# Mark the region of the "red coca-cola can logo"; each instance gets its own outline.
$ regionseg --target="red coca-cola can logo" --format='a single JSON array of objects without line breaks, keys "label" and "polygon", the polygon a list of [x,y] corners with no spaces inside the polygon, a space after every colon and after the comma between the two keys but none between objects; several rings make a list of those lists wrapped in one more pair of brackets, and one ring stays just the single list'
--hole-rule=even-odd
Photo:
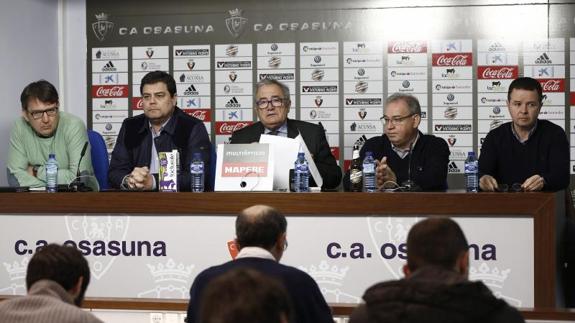
[{"label": "red coca-cola can logo", "polygon": [[518,77],[518,66],[480,66],[478,69],[478,79],[514,79]]},{"label": "red coca-cola can logo", "polygon": [[432,60],[433,66],[472,66],[472,53],[440,53],[438,54],[432,54]]},{"label": "red coca-cola can logo", "polygon": [[211,110],[207,109],[184,109],[183,111],[189,115],[200,120],[204,122],[210,122],[211,120]]},{"label": "red coca-cola can logo", "polygon": [[216,134],[219,135],[229,135],[236,131],[248,126],[253,122],[240,121],[236,121],[234,122],[216,122]]},{"label": "red coca-cola can logo", "polygon": [[117,97],[128,97],[128,85],[96,85],[92,87],[92,98]]}]

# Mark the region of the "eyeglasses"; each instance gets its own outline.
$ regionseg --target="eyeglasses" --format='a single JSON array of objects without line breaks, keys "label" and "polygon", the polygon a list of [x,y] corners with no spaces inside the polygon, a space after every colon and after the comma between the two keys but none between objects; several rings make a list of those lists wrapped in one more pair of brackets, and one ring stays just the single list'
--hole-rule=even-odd
[{"label": "eyeglasses", "polygon": [[256,106],[260,109],[262,110],[268,108],[271,103],[271,107],[277,108],[282,107],[285,101],[290,100],[286,98],[274,97],[270,98],[272,99],[261,99],[257,101],[256,102]]},{"label": "eyeglasses", "polygon": [[48,109],[40,111],[37,111],[27,112],[31,115],[32,119],[37,120],[42,118],[45,112],[47,116],[51,117],[56,115],[58,111],[58,107],[53,107]]},{"label": "eyeglasses", "polygon": [[392,124],[392,125],[396,126],[403,123],[406,119],[411,117],[416,114],[412,114],[414,113],[408,115],[400,117],[395,117],[391,118],[384,116],[379,119],[383,121],[384,125]]}]

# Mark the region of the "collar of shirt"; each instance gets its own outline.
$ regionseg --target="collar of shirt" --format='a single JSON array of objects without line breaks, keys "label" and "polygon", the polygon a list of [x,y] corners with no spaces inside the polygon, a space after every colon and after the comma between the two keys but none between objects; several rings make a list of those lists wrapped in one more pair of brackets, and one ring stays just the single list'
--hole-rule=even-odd
[{"label": "collar of shirt", "polygon": [[533,127],[529,132],[526,140],[522,141],[517,133],[514,128],[513,123],[513,122],[510,123],[511,129],[514,136],[521,144],[525,145],[532,135],[536,129],[538,124],[538,119],[536,119],[536,121]]},{"label": "collar of shirt", "polygon": [[[288,136],[288,133],[287,122],[283,122],[285,123],[277,129],[276,128],[277,134],[275,135],[279,136],[286,137]],[[269,134],[273,131],[272,130],[265,128],[264,133],[265,134]]]},{"label": "collar of shirt", "polygon": [[419,132],[418,132],[415,139],[410,145],[408,148],[404,149],[402,149],[398,148],[391,143],[392,150],[402,159],[404,159],[410,152],[416,144],[419,138]]},{"label": "collar of shirt", "polygon": [[152,134],[152,138],[154,138],[158,137],[172,118],[173,117],[169,117],[161,126],[160,129],[157,133],[155,132],[153,127],[151,123],[148,120],[148,124],[151,134]]},{"label": "collar of shirt", "polygon": [[236,258],[237,259],[250,257],[255,258],[259,258],[268,259],[276,261],[274,257],[269,251],[259,247],[243,247],[239,252]]}]

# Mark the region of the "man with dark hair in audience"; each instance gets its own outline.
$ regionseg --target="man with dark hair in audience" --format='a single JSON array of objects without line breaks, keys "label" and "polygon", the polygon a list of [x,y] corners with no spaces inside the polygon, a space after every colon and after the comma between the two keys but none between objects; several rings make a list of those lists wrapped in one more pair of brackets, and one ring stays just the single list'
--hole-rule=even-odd
[{"label": "man with dark hair in audience", "polygon": [[108,178],[112,187],[128,190],[157,190],[159,185],[158,173],[160,165],[158,156],[158,152],[170,152],[175,149],[179,152],[178,190],[185,191],[191,191],[191,175],[189,171],[190,164],[194,153],[200,153],[204,162],[204,169],[206,190],[212,190],[210,159],[212,148],[207,131],[202,121],[190,116],[176,106],[177,99],[175,79],[169,74],[162,71],[154,71],[147,74],[142,78],[140,86],[144,110],[144,114],[129,118],[123,121],[111,158]]},{"label": "man with dark hair in audience", "polygon": [[565,189],[569,184],[569,144],[564,130],[559,126],[549,121],[537,119],[543,104],[543,92],[541,84],[537,80],[527,77],[522,77],[513,81],[509,87],[507,104],[512,121],[504,124],[489,132],[482,145],[479,161],[480,187],[483,191],[499,191],[506,187],[515,191],[555,191]]},{"label": "man with dark hair in audience", "polygon": [[59,97],[57,90],[51,83],[45,80],[41,80],[28,84],[23,90],[20,97],[22,117],[16,120],[11,131],[7,162],[8,182],[10,186],[46,187],[46,174],[44,165],[52,152],[54,154],[59,166],[57,184],[69,184],[76,178],[78,170],[82,175],[93,175],[93,170],[89,148],[79,166],[82,150],[88,142],[86,127],[81,119],[73,115],[60,110]]},{"label": "man with dark hair in audience", "polygon": [[315,281],[307,273],[295,268],[278,263],[287,247],[287,240],[286,236],[287,222],[285,217],[275,209],[265,205],[255,205],[244,210],[236,217],[236,242],[239,252],[236,259],[223,264],[206,269],[196,277],[190,291],[190,299],[187,316],[187,323],[198,323],[198,313],[206,288],[213,280],[231,270],[238,268],[247,268],[256,270],[278,280],[286,288],[293,306],[293,322],[304,323],[333,323],[333,319],[329,308]]},{"label": "man with dark hair in audience", "polygon": [[206,289],[201,304],[199,322],[206,323],[286,323],[290,322],[291,311],[289,298],[287,292],[280,282],[257,271],[245,268],[238,268],[230,271],[213,280]]},{"label": "man with dark hair in audience", "polygon": [[27,266],[26,282],[28,295],[0,302],[0,322],[21,323],[47,322],[70,323],[98,323],[103,322],[92,314],[79,308],[90,280],[90,271],[87,261],[80,252],[74,247],[50,244],[36,251]]},{"label": "man with dark hair in audience", "polygon": [[459,225],[449,218],[430,218],[419,222],[412,227],[407,237],[407,263],[403,268],[405,279],[379,283],[367,289],[363,296],[365,303],[359,306],[351,316],[350,323],[393,323],[397,322],[414,323],[448,322],[453,323],[463,322],[506,323],[524,322],[519,312],[504,301],[495,297],[485,284],[479,281],[474,282],[468,281],[469,258],[468,243]]}]

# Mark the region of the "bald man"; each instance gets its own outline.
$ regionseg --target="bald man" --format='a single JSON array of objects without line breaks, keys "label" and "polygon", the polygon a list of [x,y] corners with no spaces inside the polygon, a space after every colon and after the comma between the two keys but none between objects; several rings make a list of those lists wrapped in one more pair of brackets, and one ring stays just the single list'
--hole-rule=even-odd
[{"label": "bald man", "polygon": [[238,268],[246,268],[253,269],[274,278],[284,285],[288,292],[293,306],[293,321],[300,323],[333,323],[333,319],[329,308],[315,281],[306,273],[296,268],[278,263],[287,247],[287,240],[286,236],[287,222],[285,216],[275,209],[264,205],[255,205],[242,211],[236,218],[236,244],[239,250],[236,259],[220,265],[208,268],[197,276],[190,290],[190,302],[188,308],[187,323],[198,323],[199,311],[203,294],[206,287],[211,281],[229,271]]}]

